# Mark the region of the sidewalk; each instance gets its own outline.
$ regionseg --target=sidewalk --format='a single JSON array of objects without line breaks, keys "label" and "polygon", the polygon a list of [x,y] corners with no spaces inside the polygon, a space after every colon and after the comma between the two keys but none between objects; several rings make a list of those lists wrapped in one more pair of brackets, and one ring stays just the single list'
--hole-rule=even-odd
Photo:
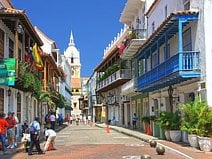
[{"label": "sidewalk", "polygon": [[[193,148],[189,146],[187,146],[182,143],[176,143],[165,140],[161,140],[155,137],[147,135],[143,133],[138,131],[139,130],[134,130],[121,127],[112,125],[109,125],[110,129],[114,130],[127,135],[132,136],[141,140],[147,142],[150,140],[154,140],[153,139],[157,141],[157,145],[160,145],[165,147],[166,151],[171,151],[180,155],[184,157],[184,158],[191,159],[212,159],[212,152],[204,152],[197,149]],[[104,124],[96,124],[97,127],[106,128],[106,125]]]}]

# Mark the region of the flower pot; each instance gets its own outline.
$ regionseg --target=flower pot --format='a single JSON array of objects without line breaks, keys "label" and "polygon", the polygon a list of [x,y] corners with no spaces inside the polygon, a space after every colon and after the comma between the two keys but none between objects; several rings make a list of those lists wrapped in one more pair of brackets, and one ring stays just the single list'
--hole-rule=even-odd
[{"label": "flower pot", "polygon": [[181,139],[181,131],[179,130],[172,130],[171,129],[170,134],[171,141],[175,142],[179,142]]},{"label": "flower pot", "polygon": [[182,131],[182,140],[184,143],[188,143],[188,133],[186,131]]},{"label": "flower pot", "polygon": [[198,135],[198,140],[199,146],[201,151],[210,152],[212,149],[212,140],[210,138],[206,137],[199,137]]},{"label": "flower pot", "polygon": [[170,141],[171,140],[170,135],[170,130],[165,130],[165,134],[166,140]]},{"label": "flower pot", "polygon": [[191,147],[198,148],[199,146],[198,142],[197,135],[193,134],[188,134],[188,141]]}]

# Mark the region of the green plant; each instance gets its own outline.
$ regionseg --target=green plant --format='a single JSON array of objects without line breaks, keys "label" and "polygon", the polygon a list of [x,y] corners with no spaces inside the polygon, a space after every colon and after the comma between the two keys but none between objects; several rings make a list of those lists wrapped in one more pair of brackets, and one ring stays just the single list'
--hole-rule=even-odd
[{"label": "green plant", "polygon": [[206,136],[210,134],[211,133],[212,125],[212,110],[209,109],[206,102],[202,101],[201,101],[199,97],[195,97],[195,101],[191,101],[185,104],[181,104],[180,107],[182,110],[184,115],[183,116],[183,121],[181,126],[181,130],[187,131],[190,134],[196,134],[200,136]]},{"label": "green plant", "polygon": [[144,122],[146,124],[150,124],[150,116],[145,116],[143,117],[142,118],[142,122]]},{"label": "green plant", "polygon": [[171,112],[169,112],[161,111],[159,116],[156,120],[156,122],[159,126],[161,128],[164,130],[170,130],[171,128],[171,120],[172,116],[173,116]]},{"label": "green plant", "polygon": [[180,128],[182,121],[181,119],[180,112],[179,110],[175,111],[177,112],[171,113],[171,117],[170,130],[180,130]]},{"label": "green plant", "polygon": [[63,97],[60,93],[59,95],[59,97],[55,102],[56,106],[60,108],[64,108],[66,105],[66,101],[64,97],[64,95]]},{"label": "green plant", "polygon": [[160,112],[160,116],[156,119],[156,121],[160,128],[161,128],[165,130],[179,130],[180,128],[181,122],[181,118],[180,113],[177,109],[177,111],[173,113],[174,112],[168,112],[164,111]]}]

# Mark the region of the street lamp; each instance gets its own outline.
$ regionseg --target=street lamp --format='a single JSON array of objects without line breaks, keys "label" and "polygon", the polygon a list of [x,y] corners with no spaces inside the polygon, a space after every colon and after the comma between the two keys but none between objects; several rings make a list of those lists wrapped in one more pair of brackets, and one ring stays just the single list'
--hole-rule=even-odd
[{"label": "street lamp", "polygon": [[173,111],[173,98],[177,98],[178,101],[180,101],[179,96],[175,97],[173,97],[173,91],[174,91],[171,85],[170,87],[169,85],[168,92],[170,104],[171,112]]},{"label": "street lamp", "polygon": [[173,111],[173,90],[172,86],[169,86],[168,91],[169,99],[170,105],[170,109],[172,113]]}]

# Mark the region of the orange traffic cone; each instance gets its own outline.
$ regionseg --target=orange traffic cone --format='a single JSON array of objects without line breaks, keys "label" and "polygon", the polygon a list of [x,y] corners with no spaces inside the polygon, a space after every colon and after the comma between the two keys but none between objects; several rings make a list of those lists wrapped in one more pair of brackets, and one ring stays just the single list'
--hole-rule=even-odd
[{"label": "orange traffic cone", "polygon": [[151,131],[150,124],[148,124],[146,128],[147,128],[146,133],[147,135],[151,135]]},{"label": "orange traffic cone", "polygon": [[106,126],[106,133],[110,133],[110,128],[108,124]]}]

